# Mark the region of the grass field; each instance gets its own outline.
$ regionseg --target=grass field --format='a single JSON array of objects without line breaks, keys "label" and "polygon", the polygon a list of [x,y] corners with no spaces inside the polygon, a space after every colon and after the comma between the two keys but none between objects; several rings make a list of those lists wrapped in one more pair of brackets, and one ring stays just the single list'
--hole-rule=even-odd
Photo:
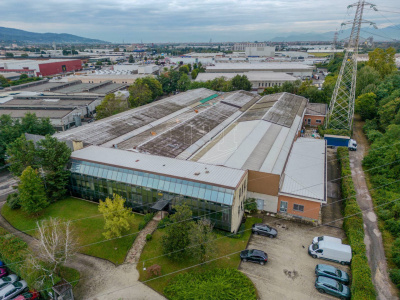
[{"label": "grass field", "polygon": [[74,229],[80,240],[79,240],[81,247],[79,252],[108,260],[116,264],[122,264],[126,255],[137,235],[138,229],[138,224],[143,220],[143,216],[138,214],[132,214],[129,221],[131,226],[129,231],[125,232],[124,235],[131,234],[128,236],[107,241],[103,235],[105,222],[102,215],[98,212],[98,204],[71,197],[55,202],[45,209],[39,217],[34,217],[27,214],[21,210],[11,210],[7,204],[4,205],[1,212],[4,218],[16,228],[33,236],[36,234],[36,222],[51,217],[57,217],[66,220],[73,220]]},{"label": "grass field", "polygon": [[[148,279],[146,271],[143,270],[143,267],[148,267],[152,265],[157,264],[161,266],[163,277],[156,278],[145,283],[158,292],[163,294],[164,289],[167,285],[169,280],[178,274],[183,272],[205,270],[209,270],[217,268],[238,268],[240,261],[239,252],[245,249],[251,234],[251,226],[255,223],[261,222],[262,220],[258,218],[248,218],[245,225],[246,226],[246,230],[241,238],[230,238],[217,233],[217,250],[215,255],[210,259],[221,258],[200,266],[197,266],[200,262],[194,259],[188,259],[180,262],[176,262],[163,255],[161,244],[162,237],[164,234],[164,229],[160,229],[156,230],[151,241],[147,242],[141,256],[137,267],[140,274],[140,280],[144,281]],[[178,272],[177,271],[188,267],[189,269]]]}]

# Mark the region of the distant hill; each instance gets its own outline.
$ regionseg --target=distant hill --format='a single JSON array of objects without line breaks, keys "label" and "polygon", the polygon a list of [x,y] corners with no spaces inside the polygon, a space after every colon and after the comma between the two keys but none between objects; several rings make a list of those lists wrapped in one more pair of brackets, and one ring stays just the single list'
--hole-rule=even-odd
[{"label": "distant hill", "polygon": [[[395,40],[400,41],[400,34],[399,36],[400,25],[391,26],[377,29],[366,26],[362,27],[360,34],[361,37],[365,39],[373,35],[374,41],[391,41]],[[284,36],[276,37],[270,40],[273,42],[280,42],[284,41],[288,42],[303,41],[327,41],[332,42],[334,35],[334,30],[329,32],[319,33],[312,33],[314,32],[306,33],[288,33]],[[351,27],[339,33],[339,40],[344,40],[342,39],[348,38],[351,32]]]},{"label": "distant hill", "polygon": [[55,33],[36,33],[12,28],[0,27],[0,42],[13,42],[43,44],[59,43],[84,44],[104,44],[109,42],[104,41],[95,39],[91,39],[69,34],[63,33],[59,34]]}]

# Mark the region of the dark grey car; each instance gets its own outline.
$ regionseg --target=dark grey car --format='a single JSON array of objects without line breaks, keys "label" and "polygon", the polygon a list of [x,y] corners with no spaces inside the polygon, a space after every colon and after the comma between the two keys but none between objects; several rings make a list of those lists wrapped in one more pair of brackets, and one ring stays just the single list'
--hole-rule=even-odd
[{"label": "dark grey car", "polygon": [[257,234],[267,236],[271,238],[273,238],[277,237],[277,230],[265,224],[257,223],[258,224],[253,224],[252,228],[252,232],[253,234]]}]

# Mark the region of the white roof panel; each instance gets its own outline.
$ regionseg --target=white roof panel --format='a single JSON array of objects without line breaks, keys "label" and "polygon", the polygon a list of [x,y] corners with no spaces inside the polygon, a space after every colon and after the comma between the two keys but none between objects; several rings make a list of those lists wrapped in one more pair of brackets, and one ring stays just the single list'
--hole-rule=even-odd
[{"label": "white roof panel", "polygon": [[323,202],[326,201],[325,193],[326,189],[326,178],[325,174],[326,160],[326,152],[325,141],[320,139],[298,138],[294,144],[285,169],[283,182],[280,193],[291,195],[314,199],[314,200]]},{"label": "white roof panel", "polygon": [[196,162],[158,156],[134,152],[112,148],[108,148],[97,146],[90,146],[74,152],[73,152],[70,159],[82,160],[124,168],[131,169],[158,174],[196,181],[229,188],[234,190],[246,173],[246,171],[221,166],[211,165]]}]

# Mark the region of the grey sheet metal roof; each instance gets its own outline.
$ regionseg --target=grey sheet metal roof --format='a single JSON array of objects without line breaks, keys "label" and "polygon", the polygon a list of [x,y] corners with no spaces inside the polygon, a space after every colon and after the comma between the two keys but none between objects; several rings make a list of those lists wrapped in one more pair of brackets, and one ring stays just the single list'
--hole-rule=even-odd
[{"label": "grey sheet metal roof", "polygon": [[294,144],[291,152],[284,172],[283,181],[281,188],[280,193],[291,196],[296,196],[310,200],[325,202],[326,200],[326,152],[325,141],[320,139],[298,138]]},{"label": "grey sheet metal roof", "polygon": [[134,152],[97,146],[89,146],[89,147],[76,151],[71,154],[71,159],[81,160],[135,170],[174,177],[177,178],[190,180],[223,187],[231,189],[235,189],[241,181],[246,173],[246,171],[222,166],[218,166],[189,161]]},{"label": "grey sheet metal roof", "polygon": [[321,115],[326,116],[327,112],[327,104],[323,103],[308,103],[306,108],[306,115]]}]

